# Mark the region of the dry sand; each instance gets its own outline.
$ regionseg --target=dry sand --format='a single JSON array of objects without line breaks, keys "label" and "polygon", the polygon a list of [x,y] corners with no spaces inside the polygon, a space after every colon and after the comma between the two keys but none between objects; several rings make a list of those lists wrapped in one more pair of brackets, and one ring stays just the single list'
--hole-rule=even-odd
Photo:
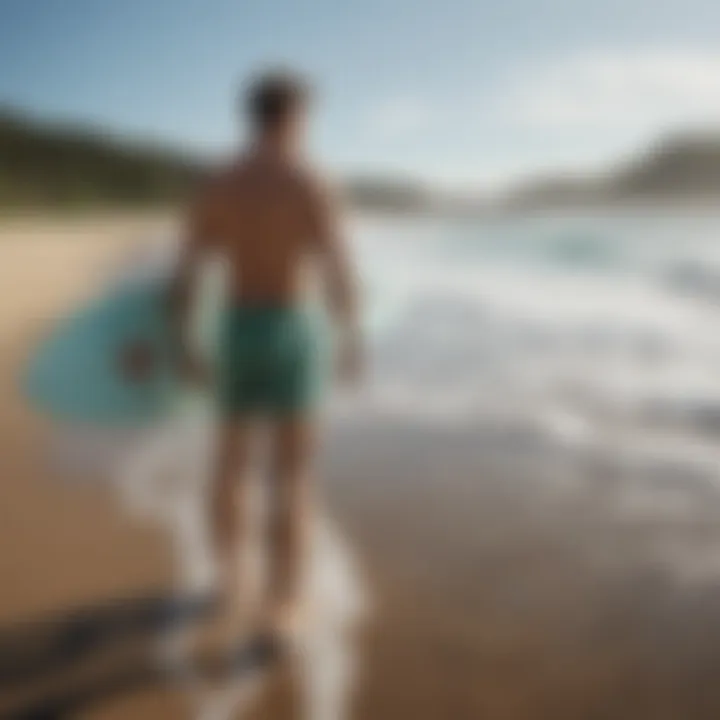
[{"label": "dry sand", "polygon": [[[0,624],[4,627],[28,627],[22,621],[57,614],[79,606],[156,591],[171,586],[171,559],[167,539],[150,527],[131,524],[121,512],[108,489],[88,487],[78,492],[51,481],[42,448],[43,430],[41,421],[30,413],[18,391],[17,376],[38,333],[66,309],[92,290],[97,274],[108,270],[138,237],[163,225],[162,218],[92,218],[80,220],[46,221],[31,218],[7,222],[0,226],[0,285],[3,289],[3,302],[0,311],[0,413],[2,473],[0,481]],[[136,699],[128,705],[126,714],[113,717],[175,717],[171,700],[154,693],[143,701]]]}]

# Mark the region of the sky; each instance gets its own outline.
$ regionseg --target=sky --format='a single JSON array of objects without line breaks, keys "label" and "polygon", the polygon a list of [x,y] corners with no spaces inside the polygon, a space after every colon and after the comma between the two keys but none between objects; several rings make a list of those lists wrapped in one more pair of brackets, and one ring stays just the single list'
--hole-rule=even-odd
[{"label": "sky", "polygon": [[297,0],[0,0],[0,101],[43,117],[94,123],[116,134],[158,139],[202,153],[216,154],[232,148],[238,135],[235,103],[239,87],[254,72],[267,66],[290,66],[308,74],[318,89],[317,117],[312,142],[324,165],[343,173],[387,173],[425,178],[450,185],[497,186],[517,178],[552,171],[593,171],[650,145],[665,134],[689,128],[720,128],[720,3],[713,0]]}]

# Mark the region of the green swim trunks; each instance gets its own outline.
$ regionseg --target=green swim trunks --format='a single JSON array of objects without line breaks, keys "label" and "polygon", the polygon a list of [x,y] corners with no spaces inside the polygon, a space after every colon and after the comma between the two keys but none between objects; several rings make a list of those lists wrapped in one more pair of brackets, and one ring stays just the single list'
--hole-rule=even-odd
[{"label": "green swim trunks", "polygon": [[225,417],[259,414],[280,415],[306,411],[312,408],[319,399],[325,356],[324,328],[320,319],[304,308],[232,306],[225,311],[222,323],[219,352],[219,399],[221,411]]}]

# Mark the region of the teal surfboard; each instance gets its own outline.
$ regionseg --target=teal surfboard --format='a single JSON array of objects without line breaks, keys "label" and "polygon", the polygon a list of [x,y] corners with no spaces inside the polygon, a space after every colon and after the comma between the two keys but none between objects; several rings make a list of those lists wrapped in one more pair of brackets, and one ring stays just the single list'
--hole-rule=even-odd
[{"label": "teal surfboard", "polygon": [[[167,309],[167,277],[144,277],[118,284],[58,323],[40,343],[31,357],[24,378],[24,391],[34,409],[55,419],[92,424],[146,424],[160,421],[180,408],[203,400],[187,388],[176,373]],[[216,288],[203,292],[195,316],[197,341],[208,354],[212,352],[214,333],[220,310],[220,294]],[[130,376],[122,362],[129,346],[141,346],[149,358],[148,367],[141,377]]]}]

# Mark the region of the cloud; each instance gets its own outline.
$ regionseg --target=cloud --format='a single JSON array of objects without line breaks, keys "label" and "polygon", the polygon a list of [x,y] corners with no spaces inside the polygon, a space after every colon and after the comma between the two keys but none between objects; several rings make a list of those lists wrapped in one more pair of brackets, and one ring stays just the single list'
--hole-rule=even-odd
[{"label": "cloud", "polygon": [[367,124],[371,133],[376,136],[392,139],[410,135],[414,136],[427,130],[434,124],[435,117],[429,105],[420,98],[408,96],[399,96],[391,98],[387,98],[371,108],[367,118]]},{"label": "cloud", "polygon": [[705,50],[689,48],[640,48],[642,49],[588,51],[528,69],[510,82],[505,91],[497,98],[496,109],[506,121],[523,127],[574,132],[598,131],[602,130],[649,132],[671,127],[720,123],[720,50]]}]

